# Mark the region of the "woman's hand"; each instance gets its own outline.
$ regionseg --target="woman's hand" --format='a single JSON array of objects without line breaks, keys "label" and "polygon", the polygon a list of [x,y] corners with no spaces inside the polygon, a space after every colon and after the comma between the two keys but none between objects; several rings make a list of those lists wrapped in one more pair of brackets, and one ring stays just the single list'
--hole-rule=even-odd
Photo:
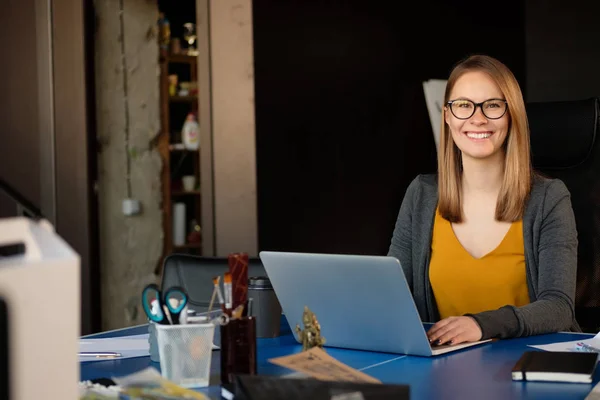
[{"label": "woman's hand", "polygon": [[472,317],[464,316],[460,316],[458,317],[449,317],[442,320],[433,325],[427,333],[430,343],[435,345],[446,344],[454,345],[465,342],[472,342],[479,341],[482,337],[482,332],[477,322]]}]

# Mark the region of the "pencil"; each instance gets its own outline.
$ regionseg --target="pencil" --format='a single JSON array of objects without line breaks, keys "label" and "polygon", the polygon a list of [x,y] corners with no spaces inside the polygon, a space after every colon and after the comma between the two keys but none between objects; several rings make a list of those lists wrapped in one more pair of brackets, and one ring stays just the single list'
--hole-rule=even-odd
[{"label": "pencil", "polygon": [[224,277],[224,281],[225,303],[225,308],[228,314],[231,315],[232,303],[232,277],[230,272],[225,272]]}]

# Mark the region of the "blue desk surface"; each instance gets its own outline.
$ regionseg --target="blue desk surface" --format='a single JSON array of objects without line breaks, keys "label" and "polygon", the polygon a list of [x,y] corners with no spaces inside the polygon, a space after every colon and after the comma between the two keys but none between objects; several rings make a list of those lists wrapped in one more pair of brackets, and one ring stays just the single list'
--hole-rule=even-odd
[{"label": "blue desk surface", "polygon": [[[556,399],[584,399],[594,386],[600,379],[600,370],[596,370],[593,384],[518,382],[511,381],[511,369],[523,352],[529,349],[528,345],[568,341],[592,337],[584,334],[557,333],[553,334],[498,341],[432,358],[417,357],[394,354],[347,350],[326,347],[326,351],[341,362],[366,373],[386,383],[406,384],[410,385],[411,399],[527,399],[531,398]],[[258,339],[258,373],[268,375],[284,375],[294,372],[267,362],[269,358],[292,354],[301,351],[301,346],[296,343],[287,325],[282,325],[282,336],[274,339]],[[150,366],[160,369],[159,364],[150,361],[150,357],[143,357],[116,361],[87,362],[81,365],[81,380],[127,375]],[[220,399],[219,376],[219,350],[213,351],[212,366],[211,387],[198,390],[215,399]],[[137,327],[91,335],[90,337],[112,337],[147,333],[147,326]]]}]

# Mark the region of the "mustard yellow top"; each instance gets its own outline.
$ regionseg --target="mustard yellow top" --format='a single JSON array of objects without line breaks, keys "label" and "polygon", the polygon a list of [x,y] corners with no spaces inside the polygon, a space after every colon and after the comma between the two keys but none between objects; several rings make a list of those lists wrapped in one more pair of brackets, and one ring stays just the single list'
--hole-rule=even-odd
[{"label": "mustard yellow top", "polygon": [[512,223],[501,243],[493,250],[480,258],[475,258],[467,252],[455,235],[451,223],[443,218],[436,212],[432,237],[432,250],[429,271],[429,276],[439,313],[441,318],[498,309],[504,305],[523,306],[530,302],[527,289],[522,221]]}]

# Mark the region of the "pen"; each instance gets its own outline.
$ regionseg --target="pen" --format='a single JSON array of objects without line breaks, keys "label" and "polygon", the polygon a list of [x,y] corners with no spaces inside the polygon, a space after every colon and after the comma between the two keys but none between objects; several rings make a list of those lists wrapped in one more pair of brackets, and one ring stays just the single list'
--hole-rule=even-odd
[{"label": "pen", "polygon": [[164,303],[163,305],[163,310],[168,321],[170,325],[173,325],[173,321],[172,320],[171,315],[168,308]]},{"label": "pen", "polygon": [[220,276],[217,276],[213,277],[213,287],[214,285],[213,291],[209,305],[208,312],[211,312],[214,301],[217,294],[218,292],[220,304],[223,304],[222,294],[221,294],[219,285],[220,283]]},{"label": "pen", "polygon": [[107,358],[121,357],[122,355],[121,353],[113,352],[79,352],[79,356],[86,357]]},{"label": "pen", "polygon": [[252,315],[252,308],[253,300],[254,299],[250,298],[246,301],[248,302],[247,311],[247,316],[251,317]]},{"label": "pen", "polygon": [[[219,284],[217,284],[216,288],[217,292],[217,296],[219,300],[219,302],[221,306],[221,308],[223,308],[225,303],[221,289]],[[219,279],[220,281],[220,276]]]},{"label": "pen", "polygon": [[232,302],[232,276],[230,272],[225,272],[224,277],[225,306],[227,314],[231,316]]}]

